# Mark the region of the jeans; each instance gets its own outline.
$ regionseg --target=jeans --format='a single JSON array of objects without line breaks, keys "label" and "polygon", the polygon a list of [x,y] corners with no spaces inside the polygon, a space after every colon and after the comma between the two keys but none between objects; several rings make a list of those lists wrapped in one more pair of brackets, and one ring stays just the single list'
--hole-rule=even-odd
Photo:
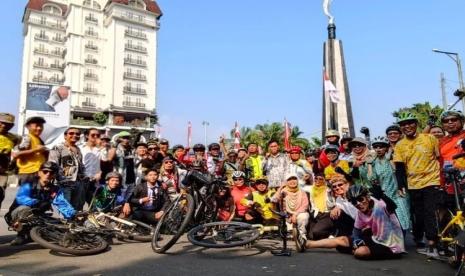
[{"label": "jeans", "polygon": [[85,190],[85,186],[81,183],[77,181],[75,182],[69,182],[61,186],[63,194],[65,198],[73,207],[76,211],[80,211],[82,210],[85,203],[85,197],[86,195]]}]

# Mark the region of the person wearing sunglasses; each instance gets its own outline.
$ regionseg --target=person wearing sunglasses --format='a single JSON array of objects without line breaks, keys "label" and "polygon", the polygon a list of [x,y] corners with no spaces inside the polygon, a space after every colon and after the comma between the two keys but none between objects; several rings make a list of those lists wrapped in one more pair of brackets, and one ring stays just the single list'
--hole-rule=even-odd
[{"label": "person wearing sunglasses", "polygon": [[175,160],[171,157],[168,156],[163,159],[161,168],[160,173],[160,180],[162,183],[164,188],[167,189],[169,195],[171,199],[174,199],[177,193],[181,192],[182,187],[183,189],[182,183],[185,178],[187,174],[187,170],[182,169],[176,165]]},{"label": "person wearing sunglasses", "polygon": [[354,256],[359,259],[390,259],[399,257],[405,252],[404,240],[402,230],[399,222],[395,214],[396,204],[388,197],[384,193],[379,185],[373,185],[370,191],[365,187],[358,185],[354,185],[350,187],[347,196],[348,200],[358,209],[355,221],[351,242]]},{"label": "person wearing sunglasses", "polygon": [[[438,232],[436,220],[436,214],[441,196],[440,183],[439,142],[432,134],[418,133],[418,120],[415,114],[408,112],[403,112],[399,114],[397,121],[404,136],[395,146],[393,160],[395,167],[396,178],[400,195],[405,195],[408,189],[412,207],[411,211],[414,218],[413,231],[415,241],[417,244],[417,252],[425,255],[430,259],[435,259],[439,258],[438,252],[436,247],[438,236]],[[424,247],[424,237],[428,242],[428,246]]]},{"label": "person wearing sunglasses", "polygon": [[[34,209],[35,214],[41,215],[48,211],[51,211],[52,204],[65,219],[70,219],[76,214],[75,210],[64,196],[63,192],[58,186],[54,185],[54,181],[59,169],[56,163],[48,161],[41,165],[37,174],[33,181],[25,183],[19,187],[14,201],[10,207],[8,213],[5,215],[5,219],[10,227],[19,227],[19,221],[23,216],[27,216]],[[22,245],[31,241],[28,231],[20,230],[17,235],[17,236],[11,243],[11,245]]]},{"label": "person wearing sunglasses", "polygon": [[85,203],[85,192],[86,182],[88,179],[85,174],[85,167],[83,163],[82,153],[76,143],[80,140],[81,132],[78,128],[70,127],[64,133],[64,143],[54,146],[50,151],[49,158],[48,160],[57,164],[60,168],[57,177],[58,182],[62,189],[66,199],[76,210],[81,211]]},{"label": "person wearing sunglasses", "polygon": [[86,144],[79,146],[83,157],[83,162],[85,169],[85,174],[88,178],[85,189],[85,193],[86,201],[89,204],[100,180],[102,174],[100,164],[101,150],[98,146],[99,141],[101,135],[99,130],[95,128],[89,128],[84,131],[84,136],[86,140]]},{"label": "person wearing sunglasses", "polygon": [[48,150],[44,143],[40,137],[44,129],[45,119],[42,117],[29,117],[26,121],[27,134],[23,135],[22,141],[12,152],[12,157],[16,160],[16,164],[18,168],[18,177],[20,185],[27,182],[31,182],[39,170],[40,166],[47,160]]},{"label": "person wearing sunglasses", "polygon": [[323,173],[320,172],[315,174],[313,185],[310,188],[309,199],[311,208],[310,212],[309,231],[308,235],[310,240],[317,240],[327,238],[334,232],[334,225],[332,220],[330,217],[330,211],[334,206],[334,201],[331,194],[331,189],[328,187]]},{"label": "person wearing sunglasses", "polygon": [[233,185],[231,191],[231,195],[234,201],[235,207],[235,217],[241,220],[246,221],[250,221],[254,219],[248,212],[250,208],[247,204],[243,204],[244,200],[252,193],[252,189],[245,184],[245,176],[244,172],[240,171],[234,171],[232,177],[233,181]]}]

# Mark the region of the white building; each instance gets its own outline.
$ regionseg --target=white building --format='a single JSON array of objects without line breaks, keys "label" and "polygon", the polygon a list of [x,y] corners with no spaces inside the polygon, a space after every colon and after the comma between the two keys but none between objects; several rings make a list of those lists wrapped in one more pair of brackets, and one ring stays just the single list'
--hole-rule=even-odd
[{"label": "white building", "polygon": [[[19,120],[18,129],[22,132],[26,106],[27,85],[31,83],[65,85],[71,87],[71,126],[96,126],[102,128],[109,128],[114,132],[135,127],[147,131],[154,130],[150,120],[155,116],[156,96],[157,32],[159,28],[159,19],[162,13],[155,1],[147,0],[29,0],[23,16],[23,28],[24,41]],[[94,113],[104,113],[108,119],[105,125],[96,123],[93,118]]]}]

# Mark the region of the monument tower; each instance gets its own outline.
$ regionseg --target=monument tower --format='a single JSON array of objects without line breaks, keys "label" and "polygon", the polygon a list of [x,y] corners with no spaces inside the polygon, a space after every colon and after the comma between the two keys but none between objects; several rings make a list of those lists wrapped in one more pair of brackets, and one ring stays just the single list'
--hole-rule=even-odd
[{"label": "monument tower", "polygon": [[329,19],[328,26],[328,40],[324,43],[323,66],[324,70],[323,87],[323,105],[322,128],[324,137],[327,130],[331,129],[338,130],[342,136],[346,136],[355,137],[352,109],[351,105],[349,89],[344,58],[343,48],[341,40],[336,39],[336,26],[334,22],[334,18],[330,12],[330,7],[332,0],[323,0],[323,10]]}]

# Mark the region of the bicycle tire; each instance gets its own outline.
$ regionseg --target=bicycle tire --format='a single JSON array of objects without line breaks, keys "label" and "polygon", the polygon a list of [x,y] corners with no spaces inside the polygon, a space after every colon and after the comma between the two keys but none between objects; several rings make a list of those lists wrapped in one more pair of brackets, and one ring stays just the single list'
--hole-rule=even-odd
[{"label": "bicycle tire", "polygon": [[[36,226],[31,229],[30,234],[32,240],[44,247],[51,250],[62,253],[78,256],[94,255],[105,251],[108,247],[108,242],[100,236],[96,234],[83,232],[76,234],[72,234],[69,232],[63,232],[63,229],[47,226]],[[68,247],[72,244],[63,245],[64,241],[59,239],[60,235],[64,236],[70,233],[76,240],[73,242],[74,248]],[[66,242],[70,241],[68,238]]]},{"label": "bicycle tire", "polygon": [[[184,232],[188,225],[192,219],[194,211],[194,201],[193,197],[189,194],[184,194],[180,196],[185,198],[177,200],[170,204],[166,211],[161,218],[156,227],[153,235],[151,244],[153,251],[159,254],[163,254],[174,245]],[[161,244],[161,241],[165,239],[163,235],[167,236],[166,230],[170,231],[169,233],[175,232],[174,233],[165,244]],[[176,219],[180,226],[175,231],[171,228],[176,225],[173,224],[173,219]],[[183,213],[179,213],[179,208],[184,209],[184,199],[185,201],[185,209]],[[182,221],[179,220],[179,215],[182,215]]]},{"label": "bicycle tire", "polygon": [[122,224],[123,225],[119,225],[120,229],[119,230],[121,231],[114,232],[116,236],[122,239],[139,241],[140,242],[151,242],[154,231],[154,227],[139,221],[135,220],[124,219],[127,221],[136,224],[136,226],[130,226]]},{"label": "bicycle tire", "polygon": [[[260,237],[260,231],[249,224],[240,222],[213,222],[200,225],[193,228],[188,232],[188,239],[192,244],[207,248],[231,248],[241,246],[252,243]],[[197,235],[200,233],[216,233],[212,230],[217,230],[217,236]]]}]

